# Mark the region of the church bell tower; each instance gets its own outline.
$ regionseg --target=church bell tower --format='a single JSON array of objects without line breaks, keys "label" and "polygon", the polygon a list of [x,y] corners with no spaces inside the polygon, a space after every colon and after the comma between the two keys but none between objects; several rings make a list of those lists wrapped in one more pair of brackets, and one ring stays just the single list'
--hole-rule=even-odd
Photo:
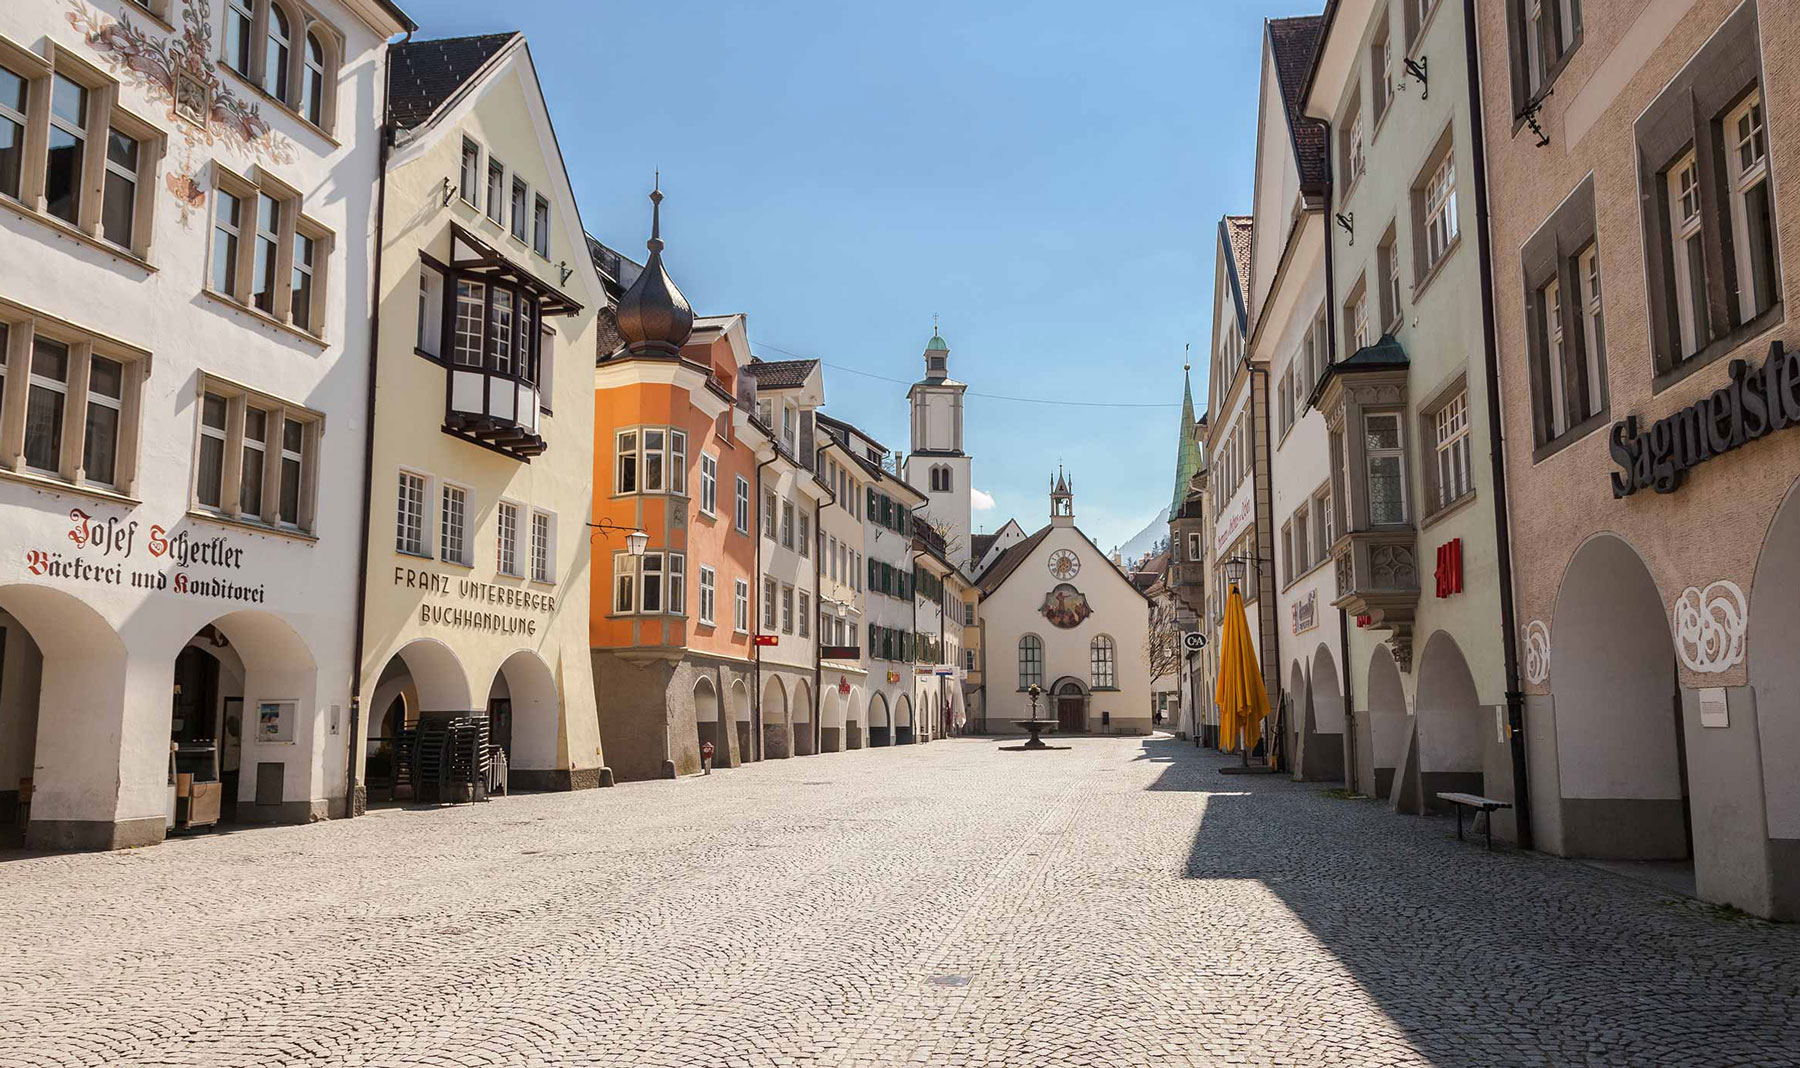
[{"label": "church bell tower", "polygon": [[922,511],[926,519],[945,533],[950,561],[967,571],[970,565],[971,506],[971,459],[964,451],[963,426],[963,401],[967,385],[948,377],[949,346],[937,331],[934,316],[934,332],[923,353],[925,376],[910,387],[908,395],[911,413],[910,449],[905,466],[906,483],[928,495],[928,502]]}]

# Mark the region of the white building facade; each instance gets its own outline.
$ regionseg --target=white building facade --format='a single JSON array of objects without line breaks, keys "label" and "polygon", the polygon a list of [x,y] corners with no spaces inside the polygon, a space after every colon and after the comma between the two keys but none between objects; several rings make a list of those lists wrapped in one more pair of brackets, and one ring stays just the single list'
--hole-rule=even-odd
[{"label": "white building facade", "polygon": [[205,4],[190,0],[77,3],[30,0],[0,6],[0,144],[0,250],[0,328],[6,363],[0,399],[0,511],[12,548],[0,556],[0,625],[4,626],[4,688],[0,695],[0,805],[25,809],[27,843],[43,847],[116,848],[160,841],[175,821],[178,771],[190,812],[215,806],[226,821],[305,822],[345,811],[364,462],[371,248],[384,39],[413,26],[397,8],[379,0]]}]

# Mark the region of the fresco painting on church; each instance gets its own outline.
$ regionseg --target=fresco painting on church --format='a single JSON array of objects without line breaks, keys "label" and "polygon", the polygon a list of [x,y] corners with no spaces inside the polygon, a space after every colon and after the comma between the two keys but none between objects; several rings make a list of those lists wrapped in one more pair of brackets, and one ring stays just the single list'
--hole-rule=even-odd
[{"label": "fresco painting on church", "polygon": [[1079,625],[1093,613],[1086,596],[1069,583],[1060,583],[1047,594],[1040,611],[1051,624],[1061,629],[1071,629]]}]

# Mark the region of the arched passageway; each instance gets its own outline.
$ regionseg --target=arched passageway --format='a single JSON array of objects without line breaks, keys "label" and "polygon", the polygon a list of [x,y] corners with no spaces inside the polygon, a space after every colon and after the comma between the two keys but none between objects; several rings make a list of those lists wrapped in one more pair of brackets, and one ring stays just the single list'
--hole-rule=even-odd
[{"label": "arched passageway", "polygon": [[24,843],[36,849],[115,849],[162,840],[167,808],[168,723],[160,712],[167,685],[151,683],[145,704],[156,723],[131,723],[127,717],[127,694],[133,683],[123,640],[93,608],[60,590],[28,584],[0,587],[0,814],[9,828],[24,824]]},{"label": "arched passageway", "polygon": [[363,780],[369,799],[394,800],[400,795],[411,796],[411,785],[402,781],[406,775],[403,758],[422,717],[429,713],[444,715],[467,714],[476,708],[472,687],[461,661],[445,643],[433,638],[415,638],[391,656],[376,678],[369,707]]},{"label": "arched passageway", "polygon": [[488,704],[490,742],[505,754],[511,788],[554,789],[554,773],[560,770],[558,756],[561,727],[560,702],[555,678],[548,664],[533,650],[517,650],[503,662],[495,678]]},{"label": "arched passageway", "polygon": [[827,753],[840,752],[844,747],[844,705],[842,696],[837,687],[825,686],[820,697],[820,751]]},{"label": "arched passageway", "polygon": [[1459,646],[1448,633],[1439,631],[1430,637],[1420,658],[1415,711],[1417,775],[1415,796],[1403,799],[1400,811],[1450,812],[1452,807],[1437,796],[1444,791],[1489,795],[1484,783],[1484,725],[1492,721],[1481,708],[1470,670]]},{"label": "arched passageway", "polygon": [[864,717],[863,706],[863,696],[861,688],[853,686],[847,699],[845,727],[845,747],[852,750],[862,748],[865,743],[863,728]]},{"label": "arched passageway", "polygon": [[715,748],[714,760],[722,765],[728,743],[722,725],[719,695],[711,677],[703,674],[696,680],[693,693],[696,728],[696,745],[702,747],[711,743]]},{"label": "arched passageway", "polygon": [[1624,859],[1682,859],[1690,855],[1684,730],[1681,723],[1673,645],[1662,596],[1637,551],[1616,536],[1600,535],[1585,542],[1570,561],[1557,599],[1553,623],[1549,682],[1553,693],[1555,753],[1561,784],[1533,783],[1533,794],[1560,789],[1558,798],[1540,845],[1569,855]]},{"label": "arched passageway", "polygon": [[736,745],[734,749],[734,764],[758,759],[753,744],[753,713],[749,689],[743,678],[733,679],[729,689],[728,711],[734,726]]},{"label": "arched passageway", "polygon": [[1345,716],[1338,667],[1330,647],[1321,642],[1315,649],[1308,678],[1307,709],[1300,755],[1301,777],[1307,781],[1326,782],[1343,781],[1345,774]]},{"label": "arched passageway", "polygon": [[790,719],[794,753],[799,756],[814,755],[817,749],[814,732],[812,691],[809,682],[802,680],[795,688]]},{"label": "arched passageway", "polygon": [[913,744],[916,740],[913,700],[910,694],[903,693],[896,696],[893,715],[894,719],[894,742],[898,745]]},{"label": "arched passageway", "polygon": [[1360,766],[1358,788],[1379,798],[1390,798],[1399,767],[1405,759],[1412,731],[1411,716],[1408,711],[1400,672],[1388,646],[1382,643],[1371,653],[1366,711],[1361,718],[1357,755]]},{"label": "arched passageway", "polygon": [[763,756],[772,759],[782,759],[792,755],[792,735],[787,691],[779,675],[770,675],[764,686],[760,709],[763,732]]},{"label": "arched passageway", "polygon": [[891,721],[891,715],[885,694],[878,692],[871,693],[868,710],[868,743],[870,747],[883,747],[893,744],[893,725]]},{"label": "arched passageway", "polygon": [[[1720,881],[1711,877],[1713,868],[1730,867],[1754,873],[1753,880],[1766,885],[1724,888],[1747,907],[1766,915],[1792,921],[1800,918],[1800,656],[1795,653],[1796,635],[1800,635],[1800,505],[1800,484],[1798,480],[1777,512],[1760,554],[1750,596],[1747,636],[1748,676],[1753,695],[1757,747],[1761,755],[1760,782],[1766,827],[1766,842],[1748,833],[1747,821],[1698,817],[1703,826],[1699,879],[1703,892]],[[1740,793],[1728,800],[1734,812],[1753,807],[1759,800],[1750,794],[1743,775],[1729,777],[1720,787]],[[1743,710],[1730,710],[1728,731],[1738,731]],[[1716,860],[1707,854],[1716,849],[1726,854]],[[1767,864],[1756,864],[1758,856],[1771,858]]]}]

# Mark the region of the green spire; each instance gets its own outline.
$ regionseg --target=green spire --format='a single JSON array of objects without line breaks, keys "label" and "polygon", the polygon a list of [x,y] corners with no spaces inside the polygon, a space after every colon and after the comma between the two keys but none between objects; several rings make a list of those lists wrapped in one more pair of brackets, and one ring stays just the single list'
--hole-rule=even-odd
[{"label": "green spire", "polygon": [[1188,369],[1184,366],[1184,393],[1179,431],[1177,463],[1170,515],[1174,516],[1180,512],[1192,479],[1200,471],[1201,457],[1199,444],[1195,435],[1195,415]]}]

